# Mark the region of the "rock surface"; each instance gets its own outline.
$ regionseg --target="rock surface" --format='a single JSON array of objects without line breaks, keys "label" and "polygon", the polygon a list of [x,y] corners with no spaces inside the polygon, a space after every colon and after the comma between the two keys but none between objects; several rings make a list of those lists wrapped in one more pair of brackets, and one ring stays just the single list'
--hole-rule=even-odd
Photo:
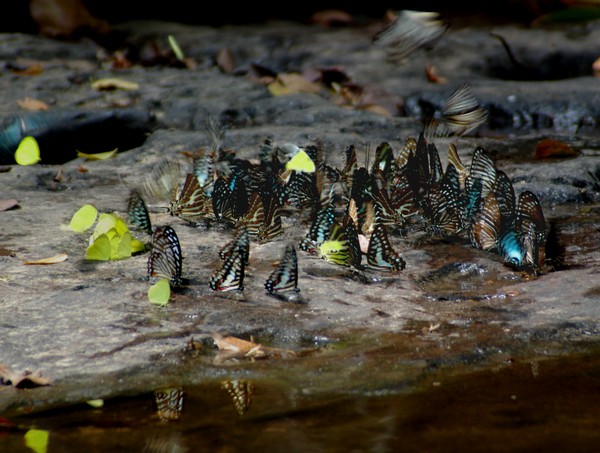
[{"label": "rock surface", "polygon": [[[478,363],[494,360],[495,354],[558,354],[599,340],[600,287],[595,280],[600,259],[598,206],[600,86],[591,69],[600,36],[600,22],[544,29],[500,24],[491,31],[506,38],[516,57],[530,69],[528,81],[510,62],[504,49],[487,26],[451,29],[433,50],[404,65],[387,64],[383,51],[370,45],[379,24],[332,28],[275,22],[260,26],[204,27],[155,22],[121,24],[127,44],[138,47],[154,38],[163,45],[171,34],[197,66],[188,68],[160,65],[113,69],[106,50],[89,41],[70,43],[21,34],[0,35],[0,60],[7,69],[0,79],[2,98],[0,113],[7,123],[31,115],[16,103],[28,96],[46,102],[54,120],[39,127],[60,131],[58,142],[67,146],[42,149],[42,163],[28,167],[12,166],[0,174],[2,199],[18,198],[19,208],[0,213],[0,362],[15,370],[41,370],[55,384],[39,393],[0,390],[0,408],[84,399],[102,388],[105,397],[120,391],[140,391],[159,373],[182,364],[177,359],[189,338],[208,339],[214,331],[247,338],[252,334],[272,346],[293,349],[360,336],[377,338],[387,333],[402,334],[416,342],[453,340],[453,349],[428,350],[424,359],[453,362],[466,354],[479,354]],[[155,208],[154,224],[172,224],[181,240],[184,257],[184,276],[189,280],[164,309],[147,302],[146,254],[119,261],[89,262],[84,259],[88,235],[61,230],[80,206],[90,202],[103,212],[115,211],[125,218],[129,188],[138,186],[161,158],[186,160],[183,154],[211,145],[205,126],[211,116],[227,125],[223,145],[244,158],[255,158],[267,137],[277,143],[322,144],[328,164],[342,166],[344,148],[354,143],[361,161],[383,140],[399,151],[407,137],[417,137],[427,114],[440,109],[445,99],[461,82],[469,82],[477,98],[489,111],[488,121],[472,136],[435,141],[444,164],[448,143],[455,143],[464,162],[469,162],[475,146],[483,146],[512,180],[516,191],[531,190],[536,193],[566,255],[559,270],[546,269],[532,281],[503,266],[496,255],[476,250],[465,243],[421,241],[418,234],[393,238],[393,244],[407,263],[405,271],[395,274],[373,272],[367,284],[345,269],[299,252],[299,286],[307,304],[284,303],[265,294],[263,284],[288,241],[299,243],[309,227],[301,213],[284,218],[284,238],[264,245],[252,244],[244,294],[214,293],[208,287],[209,276],[220,263],[218,252],[232,232],[192,226]],[[249,75],[253,64],[283,73],[335,67],[342,70],[390,114],[382,115],[364,108],[337,105],[328,93],[304,93],[275,96]],[[576,149],[578,157],[535,160],[534,147],[541,138],[558,138]],[[89,82],[113,76],[140,85],[137,90],[98,91]],[[83,151],[120,147],[117,157],[104,161],[85,161],[69,145]],[[215,63],[219,50],[230,49],[235,72],[225,74]],[[27,261],[51,256],[67,252],[67,262],[43,266],[23,265]],[[83,130],[74,116],[85,111],[105,126]],[[190,381],[219,371],[192,367],[180,372]],[[448,83],[430,84],[424,75],[429,63]],[[3,159],[9,160],[17,135],[3,137]],[[43,67],[37,75],[22,75],[18,69],[31,66],[32,59]],[[102,111],[117,119],[112,123],[96,118]]]}]

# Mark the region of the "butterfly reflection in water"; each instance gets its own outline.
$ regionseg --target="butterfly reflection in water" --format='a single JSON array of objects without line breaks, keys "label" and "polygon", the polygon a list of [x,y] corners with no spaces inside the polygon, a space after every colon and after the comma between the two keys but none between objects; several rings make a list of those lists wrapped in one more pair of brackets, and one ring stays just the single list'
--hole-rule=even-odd
[{"label": "butterfly reflection in water", "polygon": [[233,380],[221,381],[222,388],[226,390],[231,397],[236,410],[240,416],[245,414],[248,410],[252,402],[254,391],[254,385],[251,381],[242,379],[237,379]]},{"label": "butterfly reflection in water", "polygon": [[157,415],[161,420],[166,422],[179,420],[183,414],[184,396],[184,392],[182,388],[168,388],[166,389],[156,390],[154,393],[154,401]]},{"label": "butterfly reflection in water", "polygon": [[152,249],[148,259],[147,268],[149,277],[161,277],[169,279],[172,286],[176,287],[181,285],[182,281],[182,253],[178,237],[174,229],[170,226],[160,226],[155,228],[152,237]]}]

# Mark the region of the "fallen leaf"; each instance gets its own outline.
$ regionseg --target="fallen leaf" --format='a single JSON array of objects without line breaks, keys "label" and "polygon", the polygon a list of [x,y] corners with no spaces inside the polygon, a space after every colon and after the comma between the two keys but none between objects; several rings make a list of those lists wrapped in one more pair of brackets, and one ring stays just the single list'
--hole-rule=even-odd
[{"label": "fallen leaf", "polygon": [[89,170],[87,168],[82,166],[78,166],[76,170],[79,173],[87,173]]},{"label": "fallen leaf", "polygon": [[61,253],[53,256],[52,257],[44,258],[32,261],[27,261],[23,263],[26,265],[44,265],[55,264],[66,261],[68,257],[69,256],[65,253]]},{"label": "fallen leaf", "polygon": [[427,80],[432,83],[440,84],[444,84],[447,83],[447,79],[444,77],[437,74],[437,71],[433,65],[429,64],[427,64],[425,68],[425,72]]},{"label": "fallen leaf", "polygon": [[4,200],[0,200],[0,211],[6,211],[14,208],[18,206],[19,202],[18,200],[14,199],[2,199]]},{"label": "fallen leaf", "polygon": [[542,159],[556,157],[562,158],[569,157],[576,157],[577,153],[571,146],[564,142],[559,140],[549,139],[541,139],[537,144],[535,148],[535,155],[536,159]]},{"label": "fallen leaf", "polygon": [[276,358],[294,357],[298,354],[294,351],[275,348],[266,347],[260,344],[234,337],[226,337],[215,332],[212,337],[220,352],[214,358],[214,364],[222,364],[230,360],[247,359],[253,360],[257,359]]},{"label": "fallen leaf", "polygon": [[117,78],[103,78],[95,81],[91,83],[92,88],[102,91],[111,90],[121,89],[123,90],[134,91],[139,89],[139,84],[121,79]]},{"label": "fallen leaf", "polygon": [[310,18],[311,23],[317,24],[325,26],[342,25],[346,25],[352,23],[352,16],[348,13],[344,11],[335,9],[329,9],[316,12]]},{"label": "fallen leaf", "polygon": [[32,111],[43,111],[48,110],[49,107],[48,104],[43,101],[34,98],[28,97],[24,98],[16,101],[19,106],[24,109]]},{"label": "fallen leaf", "polygon": [[89,154],[78,151],[77,152],[77,157],[82,157],[87,159],[88,160],[105,160],[113,157],[117,154],[118,150],[118,147],[113,150],[104,152]]},{"label": "fallen leaf", "polygon": [[229,74],[233,73],[235,67],[233,55],[229,48],[222,48],[218,53],[216,58],[217,66],[225,73]]},{"label": "fallen leaf", "polygon": [[49,431],[45,430],[33,429],[29,429],[24,436],[26,446],[35,453],[47,453],[48,442],[49,438]]},{"label": "fallen leaf", "polygon": [[600,77],[600,58],[597,58],[592,65],[593,73],[594,77]]},{"label": "fallen leaf", "polygon": [[317,83],[311,82],[298,73],[282,73],[277,75],[276,80],[268,84],[267,86],[272,95],[277,96],[289,94],[306,93],[312,93],[317,94],[321,92],[321,85]]},{"label": "fallen leaf", "polygon": [[38,75],[42,73],[43,73],[43,66],[39,63],[33,63],[21,69],[13,69],[13,72],[18,75],[27,75],[29,76],[34,75]]},{"label": "fallen leaf", "polygon": [[39,386],[46,386],[51,384],[51,380],[42,376],[40,371],[38,370],[32,372],[25,370],[24,372],[18,373],[13,372],[6,366],[0,363],[0,384],[5,385],[11,385],[17,388],[31,388]]}]

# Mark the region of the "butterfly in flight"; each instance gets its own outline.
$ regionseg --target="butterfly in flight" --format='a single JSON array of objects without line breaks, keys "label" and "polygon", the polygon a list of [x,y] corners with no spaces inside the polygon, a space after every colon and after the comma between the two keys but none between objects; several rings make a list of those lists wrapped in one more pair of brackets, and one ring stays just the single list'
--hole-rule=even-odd
[{"label": "butterfly in flight", "polygon": [[367,254],[367,263],[371,266],[380,269],[385,269],[393,271],[400,271],[404,269],[406,264],[403,258],[401,258],[393,248],[389,240],[385,226],[379,223],[377,223],[370,238]]},{"label": "butterfly in flight", "polygon": [[128,216],[131,224],[140,228],[148,234],[152,234],[152,227],[147,204],[137,190],[133,189],[130,194],[128,201]]},{"label": "butterfly in flight", "polygon": [[286,247],[282,258],[277,268],[272,273],[266,281],[264,286],[269,293],[288,291],[299,291],[298,286],[298,267],[297,256],[294,244],[289,242]]},{"label": "butterfly in flight", "polygon": [[152,237],[152,249],[149,256],[147,266],[149,277],[161,277],[169,279],[173,287],[181,286],[182,280],[182,254],[179,239],[174,229],[170,226],[160,226],[155,228]]}]

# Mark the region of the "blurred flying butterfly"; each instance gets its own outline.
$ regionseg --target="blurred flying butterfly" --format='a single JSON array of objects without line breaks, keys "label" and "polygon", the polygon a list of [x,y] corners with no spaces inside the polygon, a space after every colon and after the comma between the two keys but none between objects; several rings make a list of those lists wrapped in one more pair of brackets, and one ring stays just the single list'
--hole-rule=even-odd
[{"label": "blurred flying butterfly", "polygon": [[405,268],[406,262],[397,253],[393,248],[388,237],[386,227],[378,223],[377,223],[370,238],[367,254],[367,261],[370,266],[380,269],[386,269],[392,271],[400,271]]},{"label": "blurred flying butterfly", "polygon": [[219,252],[219,255],[222,260],[226,260],[233,252],[237,250],[241,250],[245,265],[247,265],[249,261],[250,237],[248,229],[246,225],[241,224],[237,227],[237,231],[233,239],[224,245]]},{"label": "blurred flying butterfly", "polygon": [[305,238],[300,243],[299,248],[310,253],[316,253],[316,249],[327,239],[332,226],[335,220],[335,213],[332,206],[328,206],[321,209],[317,214]]},{"label": "blurred flying butterfly", "polygon": [[182,189],[176,197],[174,201],[171,202],[169,210],[170,214],[189,221],[194,221],[206,216],[210,210],[210,198],[206,195],[197,178],[193,173],[187,173]]},{"label": "blurred flying butterfly", "polygon": [[236,410],[240,416],[245,414],[248,410],[252,402],[254,391],[254,385],[251,381],[242,379],[237,379],[233,380],[221,381],[222,388],[226,390],[231,397]]},{"label": "blurred flying butterfly", "polygon": [[247,260],[245,250],[243,246],[236,246],[226,257],[222,266],[211,275],[209,282],[209,287],[214,291],[231,291],[235,290],[240,291],[244,291],[243,282],[244,278],[246,261]]},{"label": "blurred flying butterfly", "polygon": [[152,227],[148,209],[144,200],[138,191],[134,189],[131,191],[128,202],[128,216],[131,224],[140,228],[148,234],[152,234]]},{"label": "blurred flying butterfly", "polygon": [[319,248],[320,257],[331,263],[346,266],[351,266],[351,253],[347,238],[346,237],[344,229],[339,223],[334,222],[329,236],[326,240],[322,242]]},{"label": "blurred flying butterfly", "polygon": [[482,107],[471,91],[469,83],[463,83],[454,91],[445,103],[442,109],[441,117],[439,120],[431,119],[426,126],[428,136],[461,136],[470,133],[482,124],[487,120],[487,113],[486,109]]},{"label": "blurred flying butterfly", "polygon": [[154,395],[155,406],[158,417],[163,421],[174,421],[180,419],[183,413],[184,401],[184,392],[182,388],[168,388],[168,389],[155,390]]},{"label": "blurred flying butterfly", "polygon": [[182,254],[178,237],[174,229],[170,226],[160,226],[155,228],[152,237],[152,249],[149,256],[147,265],[149,277],[161,277],[168,278],[174,287],[180,286],[182,282]]},{"label": "blurred flying butterfly", "polygon": [[440,19],[439,13],[421,11],[403,10],[398,12],[396,16],[392,22],[373,36],[372,40],[373,44],[383,47],[385,49],[388,61],[401,64],[406,62],[418,52],[426,51],[432,49],[448,28],[448,23]]},{"label": "blurred flying butterfly", "polygon": [[294,244],[289,242],[286,247],[282,258],[277,268],[271,274],[265,283],[265,287],[269,293],[288,291],[299,291],[297,286],[298,282],[298,267],[297,256]]}]

